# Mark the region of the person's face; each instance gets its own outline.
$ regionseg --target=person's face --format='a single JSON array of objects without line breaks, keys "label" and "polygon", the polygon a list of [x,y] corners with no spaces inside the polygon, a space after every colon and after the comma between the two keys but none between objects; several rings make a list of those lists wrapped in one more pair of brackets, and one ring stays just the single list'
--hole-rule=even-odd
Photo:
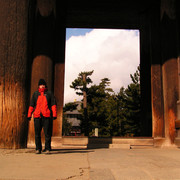
[{"label": "person's face", "polygon": [[45,85],[39,85],[40,90],[41,89],[45,88]]}]

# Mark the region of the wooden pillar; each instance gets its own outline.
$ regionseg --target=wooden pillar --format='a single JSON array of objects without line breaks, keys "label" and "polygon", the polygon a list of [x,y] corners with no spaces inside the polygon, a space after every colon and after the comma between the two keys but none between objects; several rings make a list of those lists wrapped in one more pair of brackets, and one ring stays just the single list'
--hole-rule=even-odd
[{"label": "wooden pillar", "polygon": [[151,86],[152,104],[152,132],[153,132],[152,136],[155,138],[163,138],[164,136],[164,120],[163,101],[162,84],[162,69],[161,64],[152,64],[151,67]]},{"label": "wooden pillar", "polygon": [[54,122],[53,135],[55,136],[62,137],[62,127],[63,111],[64,94],[64,78],[65,68],[65,64],[63,63],[57,63],[55,66],[55,84],[54,82],[55,86],[54,89],[55,95],[57,102],[57,119],[59,120]]},{"label": "wooden pillar", "polygon": [[43,78],[46,82],[47,84],[48,90],[52,91],[52,86],[53,70],[53,60],[47,56],[43,55],[38,55],[40,56],[36,56],[33,60],[32,68],[31,79],[31,97],[33,93],[38,90],[38,85],[39,79]]},{"label": "wooden pillar", "polygon": [[152,136],[157,139],[159,139],[158,142],[159,143],[160,139],[164,138],[164,112],[163,108],[164,108],[163,100],[163,96],[162,77],[162,65],[161,60],[160,31],[160,10],[158,6],[152,8],[150,12],[150,35],[151,41],[150,39],[151,45],[150,44],[151,52],[151,91],[152,111]]},{"label": "wooden pillar", "polygon": [[179,10],[180,6],[180,2],[178,1],[176,1],[176,6],[177,22],[177,32],[178,48],[178,57],[177,61],[178,65],[178,87],[179,89],[178,94],[177,109],[177,120],[175,122],[175,126],[177,130],[177,137],[180,138],[180,12]]},{"label": "wooden pillar", "polygon": [[24,0],[13,0],[15,1],[7,0],[1,0],[0,3],[0,148],[22,148],[26,147],[27,137],[27,129],[28,125],[26,116],[27,96],[27,50],[27,33],[28,11],[28,1]]},{"label": "wooden pillar", "polygon": [[180,10],[179,12],[180,5],[180,1],[176,0],[176,6],[177,22],[177,32],[178,48],[178,57],[177,61],[178,65],[178,94],[177,109],[177,118],[175,122],[176,134],[177,137],[175,139],[175,146],[176,144],[179,148],[180,146]]},{"label": "wooden pillar", "polygon": [[[54,59],[55,35],[55,23],[56,15],[55,6],[56,8],[55,0],[37,0],[36,6],[33,10],[34,15],[33,13],[34,20],[31,25],[32,33],[31,31],[32,37],[32,55],[33,59],[32,62],[31,83],[31,95],[30,95],[32,98],[33,93],[38,90],[38,85],[39,79],[43,78],[46,82],[47,84],[48,90],[52,91],[54,90],[53,86],[54,80],[53,82],[54,74],[53,68],[54,64]],[[35,137],[34,130],[34,123],[33,119],[32,119],[29,124],[28,145],[33,144],[34,146],[34,135]]]},{"label": "wooden pillar", "polygon": [[140,30],[140,72],[141,76],[140,80],[141,88],[141,99],[142,99],[141,104],[142,118],[141,116],[142,126],[142,136],[152,136],[152,126],[151,107],[151,77],[150,50],[150,43],[149,30],[149,26],[147,23],[147,17],[144,17],[143,20],[143,25]]},{"label": "wooden pillar", "polygon": [[[31,76],[31,90],[30,97],[32,97],[33,93],[38,90],[38,85],[39,79],[43,78],[46,81],[48,89],[49,90],[51,91],[52,90],[52,86],[53,70],[53,63],[52,59],[47,56],[43,55],[38,55],[40,56],[36,56],[33,60]],[[29,123],[28,143],[29,144],[34,144],[35,137],[34,128],[34,122],[33,117]],[[43,134],[42,134],[43,136],[45,135]]]},{"label": "wooden pillar", "polygon": [[177,111],[178,89],[178,76],[177,55],[177,31],[175,9],[175,0],[171,1],[172,0],[162,0],[161,3],[161,36],[162,58],[163,62],[162,69],[163,91],[164,105],[164,111],[165,131],[165,135],[166,141],[164,145],[167,146],[171,145],[174,143],[175,135],[176,137],[175,130],[175,121],[177,118]]},{"label": "wooden pillar", "polygon": [[[55,72],[54,77],[54,92],[57,102],[57,113],[58,117],[57,118],[58,120],[53,123],[57,125],[54,125],[53,134],[53,136],[62,138],[62,131],[63,113],[64,93],[64,85],[65,65],[65,44],[66,38],[65,19],[65,11],[66,3],[65,3],[61,1],[57,1],[57,5],[56,3],[57,8],[57,12],[56,21],[57,19],[56,28],[56,55],[54,71]],[[55,138],[54,141],[56,144]]]}]

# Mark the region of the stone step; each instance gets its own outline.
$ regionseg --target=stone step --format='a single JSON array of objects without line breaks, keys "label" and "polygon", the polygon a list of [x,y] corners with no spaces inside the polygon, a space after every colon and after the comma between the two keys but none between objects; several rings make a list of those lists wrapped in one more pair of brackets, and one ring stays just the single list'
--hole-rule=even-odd
[{"label": "stone step", "polygon": [[138,146],[135,145],[130,147],[132,149],[150,149],[155,147],[152,145],[136,145]]},{"label": "stone step", "polygon": [[130,147],[130,144],[109,144],[109,148],[111,149],[115,148],[122,149],[130,149],[131,145]]},{"label": "stone step", "polygon": [[109,148],[109,144],[87,144],[87,148],[90,149],[104,148]]},{"label": "stone step", "polygon": [[116,137],[108,138],[95,138],[89,137],[91,138],[85,137],[60,137],[62,138],[56,137],[52,137],[52,146],[56,147],[57,146],[61,146],[65,145],[70,146],[87,146],[87,148],[122,148],[126,146],[129,147],[129,146],[133,148],[142,148],[154,146],[154,139],[152,138],[142,138],[144,137],[133,138],[129,137],[129,138]]},{"label": "stone step", "polygon": [[114,137],[112,140],[112,144],[130,144],[132,146],[153,146],[154,144],[154,139],[152,138],[118,138]]}]

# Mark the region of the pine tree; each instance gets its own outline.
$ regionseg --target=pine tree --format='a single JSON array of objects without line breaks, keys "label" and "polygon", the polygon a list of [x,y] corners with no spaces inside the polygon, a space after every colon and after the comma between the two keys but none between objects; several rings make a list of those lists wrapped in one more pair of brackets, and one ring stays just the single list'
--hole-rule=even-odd
[{"label": "pine tree", "polygon": [[63,108],[63,119],[62,134],[65,135],[69,135],[70,132],[72,128],[72,124],[68,122],[68,121],[64,113],[67,111],[72,111],[76,109],[77,108],[77,104],[73,103],[67,103]]},{"label": "pine tree", "polygon": [[109,114],[112,114],[110,106],[110,102],[112,98],[111,95],[113,92],[113,91],[110,87],[109,89],[110,81],[108,78],[103,78],[99,84],[100,85],[94,85],[89,88],[88,93],[88,116],[90,121],[90,125],[89,123],[91,129],[98,128],[100,136],[111,136],[110,126],[111,124],[108,118]]},{"label": "pine tree", "polygon": [[79,73],[78,78],[74,80],[70,86],[72,88],[75,90],[77,95],[82,96],[83,94],[83,105],[82,114],[83,114],[81,122],[81,129],[83,133],[87,136],[89,135],[89,119],[87,113],[88,113],[87,110],[87,96],[88,88],[87,86],[92,83],[92,81],[90,77],[88,77],[92,75],[94,71],[93,70],[88,72],[83,72]]},{"label": "pine tree", "polygon": [[[88,76],[92,75],[93,71],[87,72],[81,72],[78,78],[73,81],[70,87],[75,89],[77,95],[83,95],[83,91],[86,91],[87,95],[87,110],[88,126],[89,130],[87,131],[97,128],[99,129],[99,135],[104,137],[115,136],[139,136],[141,132],[141,125],[140,120],[141,108],[140,104],[141,100],[140,89],[140,70],[139,65],[135,73],[130,75],[132,81],[127,88],[121,87],[119,93],[115,94],[110,86],[110,79],[106,78],[101,79],[101,82],[97,85],[92,85],[88,88],[87,85],[93,82]],[[84,117],[83,116],[81,123],[82,132],[84,132],[87,125]],[[87,75],[87,82],[82,82],[82,77],[84,73]],[[84,116],[84,109],[82,106],[82,113]]]},{"label": "pine tree", "polygon": [[139,136],[141,132],[141,123],[140,119],[141,109],[140,101],[141,103],[140,84],[140,70],[139,65],[136,71],[133,75],[131,74],[130,76],[132,80],[132,83],[128,85],[128,86],[126,89],[122,88],[121,89],[118,95],[118,97],[121,103],[121,116],[122,120],[121,124],[123,131],[122,130],[123,135],[135,136]]},{"label": "pine tree", "polygon": [[[91,84],[92,82],[91,78],[88,76],[91,76],[92,75],[94,71],[92,70],[93,71],[83,72],[79,73],[78,77],[74,80],[70,86],[72,88],[75,90],[77,95],[81,96],[83,95],[83,91],[87,92],[88,88],[87,89],[87,85]],[[85,75],[86,79],[85,83],[83,80],[83,75]]]}]

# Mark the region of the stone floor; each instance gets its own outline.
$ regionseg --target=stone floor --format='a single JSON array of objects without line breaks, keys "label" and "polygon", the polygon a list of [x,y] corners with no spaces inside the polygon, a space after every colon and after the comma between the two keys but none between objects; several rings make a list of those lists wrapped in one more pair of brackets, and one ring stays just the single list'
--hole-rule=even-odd
[{"label": "stone floor", "polygon": [[94,149],[65,149],[62,148],[53,150],[50,155],[42,154],[36,155],[34,149],[22,149],[16,150],[0,149],[0,180],[141,180],[180,180],[180,149],[176,148],[170,149],[160,149],[156,148],[142,149]]}]

